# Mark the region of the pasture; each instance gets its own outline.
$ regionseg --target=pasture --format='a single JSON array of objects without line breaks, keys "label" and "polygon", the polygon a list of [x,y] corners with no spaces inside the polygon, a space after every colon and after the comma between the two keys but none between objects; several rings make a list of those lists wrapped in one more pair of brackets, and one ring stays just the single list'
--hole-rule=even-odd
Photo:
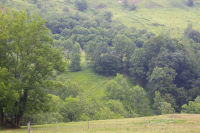
[{"label": "pasture", "polygon": [[[53,124],[37,125],[31,126],[31,133],[192,133],[199,133],[200,129],[200,115],[192,114],[168,114],[170,115],[165,115],[146,117],[124,119],[103,120],[93,121],[89,121],[89,127],[87,121],[65,123]],[[22,127],[21,129],[12,129],[0,130],[0,133],[25,133],[27,132],[26,127]]]},{"label": "pasture", "polygon": [[[79,12],[81,16],[87,15],[91,16],[105,11],[106,10],[111,11],[113,15],[113,20],[121,23],[129,27],[134,27],[141,30],[145,29],[149,32],[156,34],[168,34],[174,38],[178,38],[182,37],[184,31],[188,24],[192,24],[195,30],[200,30],[200,16],[199,14],[200,10],[199,5],[200,7],[200,0],[195,0],[196,5],[193,7],[188,7],[185,2],[186,1],[180,0],[129,0],[136,4],[137,9],[135,11],[131,11],[123,7],[121,0],[86,0],[88,4],[88,10],[84,12]],[[76,9],[73,4],[75,0],[52,0],[47,2],[48,4],[44,2],[45,7],[42,12],[47,16],[50,14],[59,13],[65,13],[64,9],[68,7],[68,12],[75,13]],[[13,7],[16,9],[23,9],[23,7],[27,7],[31,10],[35,10],[38,5],[31,4],[23,0],[15,0],[12,2],[8,2],[8,7]],[[45,12],[49,12],[46,15]]]}]

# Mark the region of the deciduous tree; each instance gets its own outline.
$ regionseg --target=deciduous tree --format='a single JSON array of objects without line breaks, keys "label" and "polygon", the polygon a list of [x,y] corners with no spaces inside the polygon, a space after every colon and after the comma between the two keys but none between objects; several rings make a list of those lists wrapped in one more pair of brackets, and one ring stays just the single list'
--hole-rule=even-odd
[{"label": "deciduous tree", "polygon": [[0,55],[0,65],[1,77],[1,85],[0,90],[4,92],[0,94],[0,106],[1,120],[3,125],[15,127],[20,127],[20,122],[25,111],[30,111],[30,112],[34,109],[40,110],[41,109],[45,109],[45,102],[48,98],[46,91],[47,86],[47,82],[52,73],[52,70],[56,69],[61,71],[64,70],[64,65],[60,51],[52,47],[53,42],[51,38],[48,30],[45,26],[45,21],[35,14],[29,16],[25,11],[19,12],[13,12],[7,11],[7,13],[5,14],[0,13],[0,51],[4,51]]}]

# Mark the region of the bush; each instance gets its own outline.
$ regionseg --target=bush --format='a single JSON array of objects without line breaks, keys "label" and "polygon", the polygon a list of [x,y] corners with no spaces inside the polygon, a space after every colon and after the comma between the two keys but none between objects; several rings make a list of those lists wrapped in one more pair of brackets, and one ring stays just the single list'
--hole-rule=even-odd
[{"label": "bush", "polygon": [[113,16],[112,12],[108,11],[106,11],[104,15],[106,21],[111,22],[112,20],[112,16]]},{"label": "bush", "polygon": [[88,7],[87,2],[84,0],[80,0],[82,1],[77,1],[75,2],[76,8],[80,11],[85,11]]},{"label": "bush", "polygon": [[129,7],[129,9],[132,11],[137,9],[135,8],[137,8],[135,4],[131,4]]},{"label": "bush", "polygon": [[120,71],[121,66],[120,63],[120,59],[117,57],[113,55],[109,54],[104,54],[103,56],[102,54],[96,63],[95,66],[96,73],[97,72],[99,73],[107,76],[116,75],[116,73]]},{"label": "bush", "polygon": [[186,104],[185,103],[182,107],[182,111],[180,112],[185,113],[199,114],[200,112],[200,96],[199,96],[194,100],[196,101],[189,101],[188,105]]},{"label": "bush", "polygon": [[170,103],[166,102],[164,98],[162,98],[160,92],[156,91],[155,94],[153,108],[155,109],[155,113],[158,114],[170,114],[175,112],[174,108],[172,107]]},{"label": "bush", "polygon": [[137,8],[135,4],[128,1],[129,0],[124,0],[123,3],[123,7],[128,9],[132,11],[135,10],[137,9],[135,8]]},{"label": "bush", "polygon": [[106,104],[110,109],[111,111],[117,114],[122,117],[122,116],[125,117],[127,116],[127,113],[122,103],[123,102],[121,102],[118,100],[109,100]]},{"label": "bush", "polygon": [[193,30],[189,33],[188,37],[192,39],[194,42],[199,43],[200,43],[200,33],[197,31]]},{"label": "bush", "polygon": [[187,2],[187,6],[191,7],[194,6],[194,1],[192,0],[188,0]]}]

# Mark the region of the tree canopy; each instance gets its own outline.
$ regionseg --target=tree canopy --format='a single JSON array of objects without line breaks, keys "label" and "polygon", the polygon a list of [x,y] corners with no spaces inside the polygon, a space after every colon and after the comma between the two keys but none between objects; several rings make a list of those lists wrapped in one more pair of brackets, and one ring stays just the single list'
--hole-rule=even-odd
[{"label": "tree canopy", "polygon": [[44,102],[49,100],[46,90],[48,86],[47,82],[49,82],[49,76],[51,76],[53,70],[63,71],[65,66],[63,60],[62,55],[59,50],[52,47],[53,41],[50,36],[49,30],[45,27],[45,22],[42,18],[35,14],[29,16],[26,11],[17,12],[9,11],[9,10],[5,13],[0,13],[0,52],[0,74],[1,72],[0,80],[0,93],[0,112],[0,117],[2,125],[18,127],[20,126],[20,121],[25,112],[44,110],[44,111],[48,108],[46,103]]}]

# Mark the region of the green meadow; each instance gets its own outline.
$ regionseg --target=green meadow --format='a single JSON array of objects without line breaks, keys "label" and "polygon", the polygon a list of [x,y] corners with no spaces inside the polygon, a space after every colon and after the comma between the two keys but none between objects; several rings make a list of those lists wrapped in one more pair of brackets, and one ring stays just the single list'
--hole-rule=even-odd
[{"label": "green meadow", "polygon": [[[199,133],[200,127],[199,122],[200,124],[200,115],[186,114],[172,114],[168,115],[164,115],[147,117],[134,118],[126,119],[101,120],[95,121],[89,121],[89,127],[87,121],[78,122],[62,123],[55,124],[37,125],[31,126],[31,133]],[[26,127],[22,127],[21,129],[12,129],[0,130],[0,133],[27,133]]]},{"label": "green meadow", "polygon": [[[89,7],[89,9],[83,13],[81,11],[80,14],[85,15],[94,15],[97,13],[107,10],[111,11],[113,15],[113,20],[118,21],[129,27],[134,27],[142,30],[144,29],[155,34],[167,34],[174,37],[180,38],[188,24],[192,24],[195,29],[200,30],[200,23],[199,21],[200,17],[199,13],[200,11],[199,4],[199,0],[194,1],[198,4],[193,7],[188,7],[184,0],[129,0],[136,4],[137,9],[134,12],[124,8],[122,4],[117,0],[87,0]],[[73,2],[76,0],[52,0],[45,3],[44,0],[45,7],[42,12],[45,12],[47,8],[49,12],[44,15],[50,15],[54,13],[64,13],[63,9],[68,8],[70,13],[76,12]],[[7,6],[12,7],[19,9],[24,9],[24,7],[34,10],[36,7],[35,5],[23,0],[12,0],[15,2],[10,2]],[[104,5],[105,7],[99,9],[97,5]]]},{"label": "green meadow", "polygon": [[137,1],[136,5],[137,7],[136,11],[130,11],[126,9],[123,8],[121,3],[117,2],[117,0],[114,0],[112,3],[111,0],[107,0],[109,1],[102,1],[106,3],[107,3],[108,7],[107,7],[111,12],[112,10],[114,20],[122,22],[125,25],[131,27],[135,27],[138,29],[145,29],[156,34],[168,34],[174,37],[181,37],[184,31],[188,24],[192,24],[195,29],[199,30],[200,28],[200,23],[199,21],[200,17],[199,13],[200,9],[199,7],[189,7],[185,5],[184,1],[180,0],[134,0],[132,1]]},{"label": "green meadow", "polygon": [[67,72],[62,74],[57,77],[57,79],[61,81],[70,80],[74,81],[78,84],[80,85],[81,89],[82,89],[84,94],[91,98],[102,98],[100,97],[104,96],[104,90],[106,82],[110,80],[110,77],[105,77],[97,74],[91,69],[87,69],[77,72]]}]

